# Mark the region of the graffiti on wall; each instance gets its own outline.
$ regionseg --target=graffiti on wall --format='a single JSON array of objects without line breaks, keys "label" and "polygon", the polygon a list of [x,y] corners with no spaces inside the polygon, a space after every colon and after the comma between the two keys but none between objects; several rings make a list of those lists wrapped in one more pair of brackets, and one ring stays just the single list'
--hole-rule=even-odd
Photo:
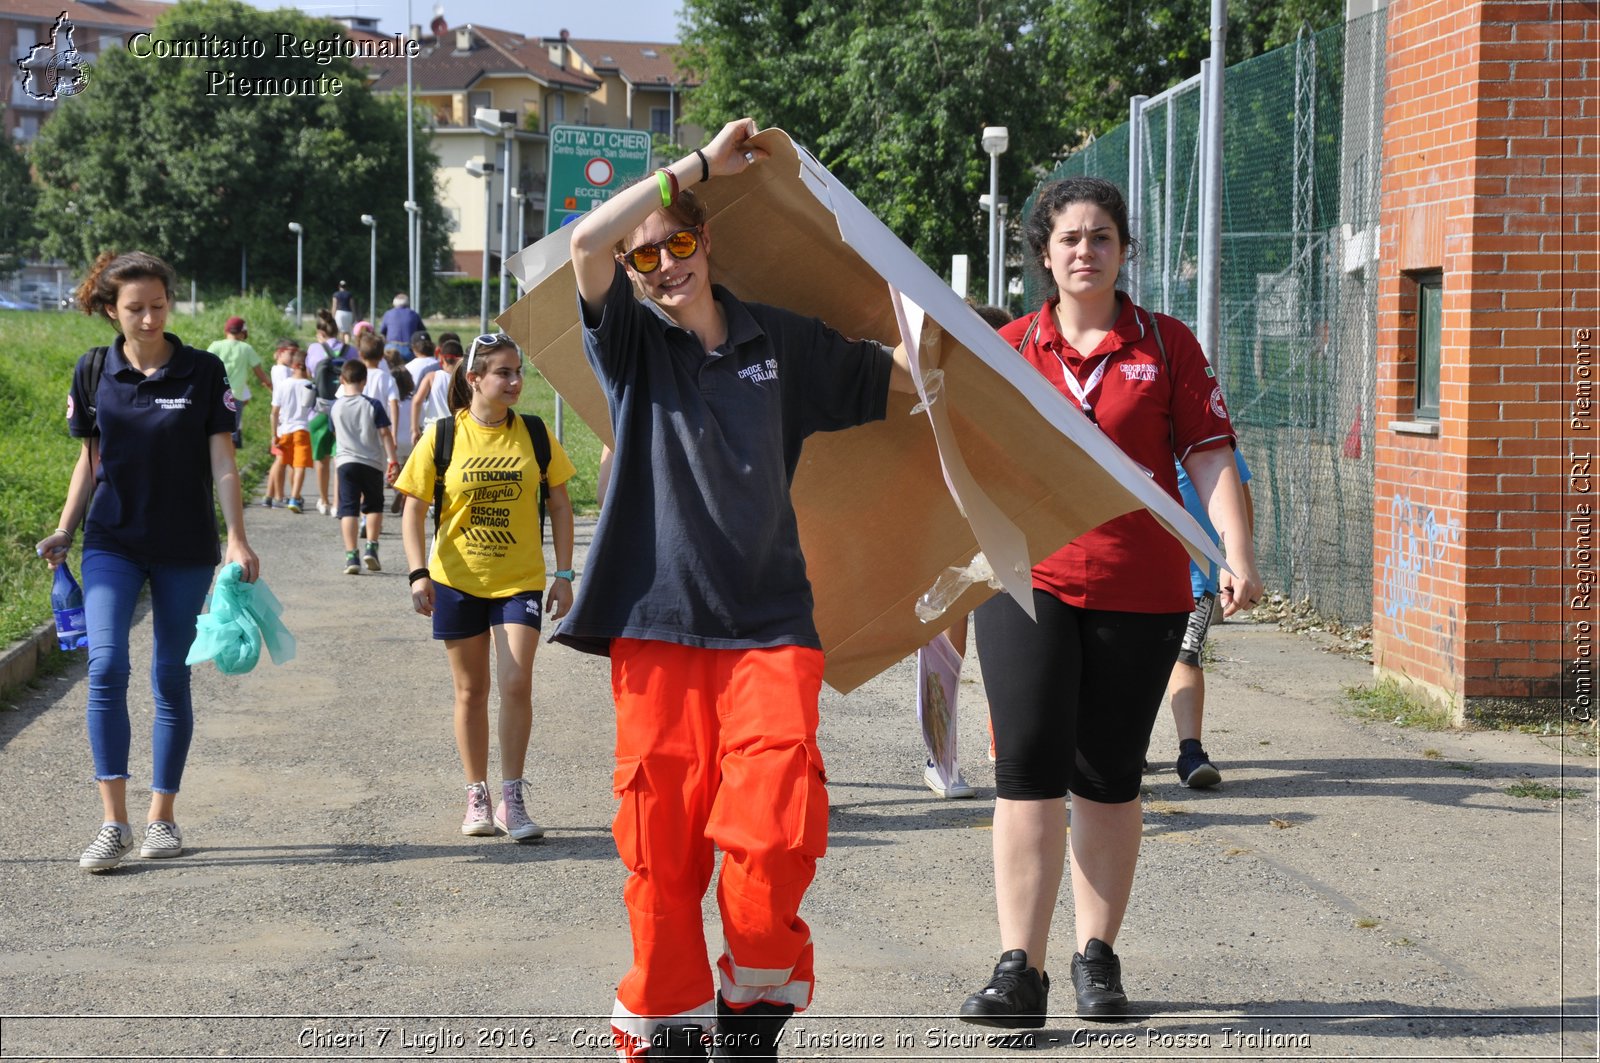
[{"label": "graffiti on wall", "polygon": [[[1433,594],[1424,588],[1423,577],[1434,575],[1442,562],[1448,545],[1461,541],[1460,521],[1453,517],[1441,522],[1433,508],[1421,506],[1397,491],[1391,501],[1393,531],[1383,557],[1379,593],[1385,616],[1394,621],[1394,633],[1403,641],[1411,641],[1405,631],[1412,611],[1428,614],[1433,613]],[[1454,612],[1451,608],[1450,635],[1454,630]],[[1446,634],[1442,626],[1435,626],[1435,633]],[[1453,647],[1440,646],[1447,656]]]}]

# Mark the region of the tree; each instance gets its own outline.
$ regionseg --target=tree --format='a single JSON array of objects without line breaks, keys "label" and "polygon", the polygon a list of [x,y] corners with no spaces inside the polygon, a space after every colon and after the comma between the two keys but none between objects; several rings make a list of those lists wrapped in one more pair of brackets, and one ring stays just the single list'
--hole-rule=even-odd
[{"label": "tree", "polygon": [[[33,221],[36,192],[31,182],[28,163],[20,149],[9,143],[0,143],[0,278],[16,272],[35,237]],[[0,102],[0,129],[4,128],[4,104]]]},{"label": "tree", "polygon": [[[1001,190],[1018,208],[1032,183],[1081,142],[1126,120],[1129,95],[1153,94],[1194,74],[1208,51],[1209,0],[861,0],[684,0],[682,65],[700,80],[686,107],[686,119],[712,131],[734,116],[753,115],[761,125],[782,126],[832,170],[923,259],[941,271],[950,254],[983,246],[986,217],[976,200],[987,188],[988,161],[978,141],[985,125],[1007,125],[1011,147],[1001,159]],[[1302,18],[1323,26],[1340,17],[1343,0],[1271,0],[1230,22],[1230,56],[1241,58],[1292,37]]]},{"label": "tree", "polygon": [[[184,0],[159,16],[149,44],[108,51],[97,62],[87,90],[58,108],[33,149],[42,186],[38,214],[44,232],[43,250],[81,266],[106,248],[150,250],[207,287],[232,286],[247,255],[249,285],[293,291],[296,249],[287,222],[303,224],[306,288],[317,294],[341,277],[354,281],[367,274],[369,241],[359,215],[370,212],[377,219],[384,288],[405,286],[405,117],[403,101],[375,97],[351,59],[334,55],[313,57],[280,48],[280,33],[315,42],[343,40],[342,27],[286,8],[265,13],[234,0]],[[161,58],[162,41],[185,47],[204,41],[236,43],[262,55],[239,58]],[[424,191],[424,262],[446,243],[444,215],[434,196]],[[419,190],[432,190],[437,162],[419,125],[417,164]],[[320,79],[317,92],[289,95],[282,82]],[[275,79],[279,92],[256,94],[257,79]],[[338,96],[328,89],[335,78],[341,86]]]},{"label": "tree", "polygon": [[826,0],[687,0],[685,11],[685,62],[701,80],[686,110],[686,118],[710,130],[741,114],[753,114],[762,125],[779,125],[807,147],[923,258],[942,267],[949,255],[983,243],[987,216],[976,201],[988,187],[988,160],[978,145],[985,125],[1011,125],[1011,149],[1001,162],[1006,187],[1018,183],[1029,162],[1058,154],[1062,141],[1059,123],[1042,107],[1026,122],[1010,121],[1018,100],[1036,98],[1040,37],[1029,29],[1045,11],[1045,0],[869,0],[855,5]]},{"label": "tree", "polygon": [[[1066,98],[1069,127],[1083,137],[1100,134],[1127,120],[1131,95],[1154,95],[1199,73],[1202,60],[1210,56],[1210,0],[1168,0],[1162,3],[1136,3],[1131,0],[1053,0],[1051,17],[1047,23],[1051,69],[1062,71],[1060,85],[1072,87]],[[1321,29],[1343,18],[1343,0],[1271,0],[1253,5],[1235,2],[1228,5],[1227,60],[1230,65],[1291,42],[1302,25]]]}]

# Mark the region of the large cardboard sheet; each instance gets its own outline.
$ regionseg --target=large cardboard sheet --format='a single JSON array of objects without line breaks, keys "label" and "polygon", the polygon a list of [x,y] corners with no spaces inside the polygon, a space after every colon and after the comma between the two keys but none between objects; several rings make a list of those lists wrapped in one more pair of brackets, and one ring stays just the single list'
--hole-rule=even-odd
[{"label": "large cardboard sheet", "polygon": [[[921,346],[921,370],[943,372],[929,412],[912,412],[918,398],[891,393],[887,420],[844,432],[815,434],[806,443],[792,489],[831,686],[845,693],[907,656],[995,592],[987,583],[971,585],[939,618],[924,624],[914,604],[948,568],[968,565],[982,545],[998,577],[1031,613],[1026,569],[1085,531],[1144,505],[1199,558],[1223,559],[1187,513],[992,330],[825,170],[780,130],[763,130],[755,140],[771,156],[738,176],[718,178],[696,189],[709,209],[712,278],[742,298],[817,316],[845,335]],[[509,265],[529,291],[497,319],[572,409],[605,442],[612,440],[607,404],[582,352],[575,283],[565,231],[557,231],[520,253]]]}]

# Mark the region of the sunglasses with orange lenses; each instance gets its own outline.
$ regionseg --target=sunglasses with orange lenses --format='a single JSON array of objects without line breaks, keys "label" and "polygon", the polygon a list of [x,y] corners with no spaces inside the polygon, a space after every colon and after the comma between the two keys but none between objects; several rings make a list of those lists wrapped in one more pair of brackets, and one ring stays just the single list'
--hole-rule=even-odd
[{"label": "sunglasses with orange lenses", "polygon": [[675,259],[680,260],[688,259],[699,249],[700,233],[699,228],[686,228],[671,234],[659,242],[641,245],[625,252],[622,256],[623,261],[639,274],[649,274],[661,266],[661,254],[663,249]]}]

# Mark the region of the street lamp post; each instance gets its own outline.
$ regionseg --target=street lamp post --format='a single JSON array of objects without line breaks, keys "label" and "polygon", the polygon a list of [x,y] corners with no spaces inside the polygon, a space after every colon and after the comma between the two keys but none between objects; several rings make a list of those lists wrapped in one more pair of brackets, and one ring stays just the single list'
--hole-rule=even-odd
[{"label": "street lamp post", "polygon": [[527,195],[521,188],[512,188],[510,194],[517,203],[517,215],[518,227],[517,248],[519,252],[526,247],[525,230]]},{"label": "street lamp post", "polygon": [[997,272],[998,276],[997,291],[999,301],[995,305],[1008,308],[1008,296],[1005,266],[1007,231],[1006,225],[1008,205],[1008,197],[1002,196],[999,201],[999,212]]},{"label": "street lamp post", "polygon": [[505,265],[508,255],[511,189],[513,139],[515,126],[513,117],[507,112],[491,108],[478,108],[474,114],[474,125],[480,131],[490,135],[499,135],[503,137],[500,168],[502,175],[502,219],[500,237],[499,307],[502,313],[507,305],[507,271]]},{"label": "street lamp post", "polygon": [[408,261],[407,282],[410,306],[420,314],[418,280],[421,249],[415,206],[415,158],[414,135],[415,118],[413,99],[413,51],[419,43],[412,35],[411,2],[407,0],[406,11],[406,62],[407,190],[405,208],[408,212]]},{"label": "street lamp post", "polygon": [[288,230],[296,235],[296,287],[295,310],[295,326],[297,330],[302,326],[303,260],[303,228],[300,223],[291,221],[288,225]]},{"label": "street lamp post", "polygon": [[368,227],[370,231],[369,273],[369,293],[368,316],[374,316],[376,312],[376,220],[371,214],[363,214],[360,219],[362,224]]},{"label": "street lamp post", "polygon": [[992,223],[994,215],[998,213],[999,222],[997,228],[991,230],[999,234],[991,238],[991,248],[995,268],[990,278],[992,286],[990,305],[1004,306],[1006,297],[1005,286],[1005,220],[1009,197],[1000,196],[998,200],[998,212],[996,212],[994,201],[988,193],[979,196],[979,206],[990,214]]},{"label": "street lamp post", "polygon": [[473,159],[466,164],[465,169],[471,176],[482,178],[484,182],[484,210],[485,214],[483,246],[481,292],[480,309],[480,333],[487,333],[489,309],[489,281],[492,196],[492,177],[495,171],[494,164],[485,160]]},{"label": "street lamp post", "polygon": [[[990,203],[1000,202],[998,186],[998,158],[1007,150],[1009,143],[1008,128],[997,127],[984,127],[981,143],[991,160],[990,175]],[[999,212],[991,209],[989,219],[989,252],[988,303],[995,306],[998,302],[999,266]]]},{"label": "street lamp post", "polygon": [[410,304],[412,309],[421,315],[420,294],[420,272],[421,252],[420,248],[421,230],[421,206],[413,200],[407,199],[403,205],[407,213],[408,238],[418,245],[416,252],[408,262],[407,290],[410,294]]}]

